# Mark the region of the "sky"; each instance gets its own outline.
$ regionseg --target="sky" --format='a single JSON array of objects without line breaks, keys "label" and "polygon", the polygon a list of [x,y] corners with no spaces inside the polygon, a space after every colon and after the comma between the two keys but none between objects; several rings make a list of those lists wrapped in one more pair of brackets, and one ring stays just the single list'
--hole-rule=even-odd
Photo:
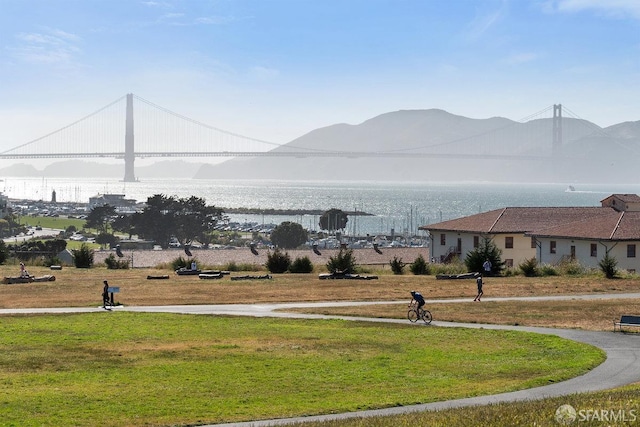
[{"label": "sky", "polygon": [[381,114],[399,110],[436,108],[471,118],[505,117],[517,121],[559,103],[576,115],[603,127],[640,118],[640,0],[56,0],[0,0],[0,152],[25,143],[68,125],[130,93],[194,120],[245,136],[284,144],[313,130],[338,123],[357,124]]}]

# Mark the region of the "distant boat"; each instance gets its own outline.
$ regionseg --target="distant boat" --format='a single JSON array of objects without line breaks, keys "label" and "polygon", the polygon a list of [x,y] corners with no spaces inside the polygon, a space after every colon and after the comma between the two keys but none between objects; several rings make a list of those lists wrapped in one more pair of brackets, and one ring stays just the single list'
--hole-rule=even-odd
[{"label": "distant boat", "polygon": [[574,186],[570,185],[569,185],[565,191],[566,192],[571,192],[575,191],[575,190]]}]

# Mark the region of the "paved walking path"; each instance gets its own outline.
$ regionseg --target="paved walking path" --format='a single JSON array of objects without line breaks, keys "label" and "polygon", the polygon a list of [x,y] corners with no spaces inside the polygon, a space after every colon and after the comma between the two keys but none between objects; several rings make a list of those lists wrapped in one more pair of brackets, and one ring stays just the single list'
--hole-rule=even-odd
[{"label": "paved walking path", "polygon": [[[298,422],[343,419],[361,417],[390,415],[429,410],[438,410],[485,404],[539,399],[614,388],[640,381],[640,334],[628,334],[609,332],[597,332],[569,329],[560,329],[503,325],[492,325],[433,321],[432,326],[478,328],[501,330],[513,330],[555,335],[564,338],[593,345],[605,351],[607,355],[606,361],[591,371],[579,377],[551,385],[506,393],[425,404],[337,414],[225,424],[217,426],[255,427],[284,425]],[[153,312],[163,312],[191,314],[242,315],[249,316],[318,319],[340,319],[372,322],[407,323],[407,320],[293,313],[284,311],[292,308],[327,307],[407,303],[404,301],[366,302],[342,302],[305,303],[276,303],[229,305],[190,305],[117,307],[112,311]],[[640,298],[640,294],[609,294],[607,295],[585,295],[563,296],[497,298],[488,298],[484,301],[515,300],[609,299],[616,298]],[[1,309],[0,314],[29,313],[69,313],[102,311],[102,307],[91,308]],[[448,300],[429,300],[429,305],[445,302],[468,302],[470,299],[452,299]],[[415,323],[415,327],[428,327],[423,324]]]}]

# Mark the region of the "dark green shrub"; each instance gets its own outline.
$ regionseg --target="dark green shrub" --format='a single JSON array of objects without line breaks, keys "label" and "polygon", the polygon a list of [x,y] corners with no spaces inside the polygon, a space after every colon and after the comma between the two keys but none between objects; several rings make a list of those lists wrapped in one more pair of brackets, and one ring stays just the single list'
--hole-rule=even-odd
[{"label": "dark green shrub", "polygon": [[389,263],[391,267],[392,272],[397,275],[402,275],[403,273],[404,268],[406,264],[402,261],[402,258],[398,259],[397,256],[394,256],[393,261],[392,259]]},{"label": "dark green shrub", "polygon": [[540,267],[540,271],[543,276],[557,276],[560,274],[554,266],[547,264],[545,264]]},{"label": "dark green shrub", "polygon": [[529,259],[522,262],[518,267],[526,277],[537,277],[540,273],[538,268],[538,264],[537,259],[534,257]]},{"label": "dark green shrub", "polygon": [[259,271],[264,269],[261,265],[249,263],[238,263],[234,261],[230,261],[223,265],[221,269],[223,270],[236,272],[243,271]]},{"label": "dark green shrub", "polygon": [[0,264],[4,264],[9,256],[9,252],[7,246],[4,241],[5,240],[0,239]]},{"label": "dark green shrub", "polygon": [[576,276],[586,273],[586,269],[576,260],[572,260],[570,261],[561,263],[559,266],[560,270],[563,275]]},{"label": "dark green shrub", "polygon": [[43,265],[47,267],[51,267],[53,265],[62,265],[62,261],[59,257],[55,256],[51,256],[44,259],[46,260],[43,261]]},{"label": "dark green shrub", "polygon": [[184,257],[180,256],[178,258],[174,259],[171,263],[172,268],[173,270],[177,270],[182,268],[186,268],[190,270],[192,262],[196,261],[194,257],[194,259],[185,259]]},{"label": "dark green shrub", "polygon": [[280,250],[276,248],[273,253],[269,252],[267,258],[266,266],[269,272],[276,274],[285,273],[289,268],[291,264],[291,260],[289,255],[280,251]]},{"label": "dark green shrub", "polygon": [[415,275],[426,275],[430,274],[430,268],[421,253],[409,266],[410,271]]},{"label": "dark green shrub", "polygon": [[356,272],[356,261],[353,255],[353,250],[349,249],[345,249],[341,248],[336,256],[331,256],[328,261],[326,265],[327,271],[330,273],[338,273],[351,274]]},{"label": "dark green shrub", "polygon": [[617,261],[613,256],[612,258],[607,252],[604,257],[598,264],[601,270],[605,275],[606,279],[612,279],[616,277],[617,273]]},{"label": "dark green shrub", "polygon": [[128,259],[124,259],[120,260],[115,258],[114,254],[110,254],[105,260],[105,263],[107,267],[107,269],[128,269],[129,267],[129,261]]},{"label": "dark green shrub", "polygon": [[72,252],[74,259],[74,264],[76,268],[91,268],[94,263],[94,255],[93,251],[86,243],[82,243],[79,249],[73,249]]},{"label": "dark green shrub", "polygon": [[486,274],[483,268],[483,264],[488,259],[491,263],[490,275],[500,275],[504,267],[504,263],[501,259],[502,252],[491,239],[485,237],[477,248],[467,254],[465,262],[468,272],[480,272],[484,275]]},{"label": "dark green shrub", "polygon": [[229,261],[225,266],[224,270],[235,272],[240,271],[240,269],[239,267],[235,261]]},{"label": "dark green shrub", "polygon": [[502,270],[504,271],[502,273],[503,277],[513,277],[522,274],[522,270],[521,270],[518,268],[513,267],[509,267]]},{"label": "dark green shrub", "polygon": [[305,256],[300,258],[296,258],[291,265],[289,269],[290,273],[311,273],[314,267],[311,261],[308,256]]}]

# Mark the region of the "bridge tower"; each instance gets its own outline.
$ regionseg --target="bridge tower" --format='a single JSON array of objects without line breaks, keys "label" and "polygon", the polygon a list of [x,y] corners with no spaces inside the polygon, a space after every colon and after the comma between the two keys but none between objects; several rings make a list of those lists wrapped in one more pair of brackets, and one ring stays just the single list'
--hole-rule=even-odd
[{"label": "bridge tower", "polygon": [[124,156],[125,166],[124,182],[135,182],[136,180],[134,172],[134,163],[135,159],[134,146],[134,127],[133,104],[133,94],[130,93],[126,95],[126,107],[125,152]]},{"label": "bridge tower", "polygon": [[560,155],[560,151],[562,146],[562,104],[553,104],[553,125],[552,154],[554,157]]}]

